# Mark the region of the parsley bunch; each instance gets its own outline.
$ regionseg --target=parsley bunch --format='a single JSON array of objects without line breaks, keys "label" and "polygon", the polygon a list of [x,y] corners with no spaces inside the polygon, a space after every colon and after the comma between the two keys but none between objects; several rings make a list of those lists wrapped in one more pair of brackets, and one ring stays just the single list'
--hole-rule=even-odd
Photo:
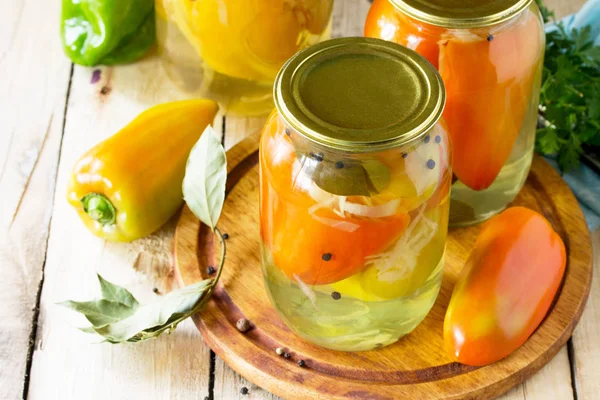
[{"label": "parsley bunch", "polygon": [[[589,26],[569,31],[559,22],[555,31],[547,33],[543,77],[540,100],[540,114],[541,128],[537,130],[536,151],[546,155],[556,155],[559,166],[563,171],[579,166],[580,156],[586,151],[592,152],[600,150],[600,47],[594,45],[590,34],[591,30]],[[544,20],[554,15],[541,5]]]}]

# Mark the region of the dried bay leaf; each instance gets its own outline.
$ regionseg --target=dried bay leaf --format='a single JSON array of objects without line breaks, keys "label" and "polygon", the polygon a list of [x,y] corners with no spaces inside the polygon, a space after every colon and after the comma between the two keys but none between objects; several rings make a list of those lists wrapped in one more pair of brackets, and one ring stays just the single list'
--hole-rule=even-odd
[{"label": "dried bay leaf", "polygon": [[101,292],[104,299],[114,301],[128,306],[135,309],[139,306],[138,301],[134,298],[132,294],[124,288],[109,282],[104,279],[98,274],[97,276],[99,280],[101,288]]},{"label": "dried bay leaf", "polygon": [[368,183],[371,190],[374,194],[380,193],[386,189],[389,185],[391,180],[391,175],[389,169],[384,164],[377,160],[367,160],[362,163],[362,167],[365,169],[366,175],[368,179]]},{"label": "dried bay leaf", "polygon": [[384,190],[389,186],[391,178],[389,169],[384,164],[377,160],[360,160],[342,161],[329,161],[325,160],[317,164],[312,171],[307,171],[316,184],[325,191],[338,196],[369,196],[379,193]]},{"label": "dried bay leaf", "polygon": [[212,283],[213,279],[207,279],[172,292],[163,297],[159,300],[149,304],[140,306],[136,312],[128,317],[112,323],[100,328],[95,328],[96,332],[112,342],[124,342],[133,338],[146,339],[156,336],[173,324],[192,315],[196,306],[205,294],[208,286]]},{"label": "dried bay leaf", "polygon": [[326,162],[321,162],[316,167],[312,177],[316,185],[325,191],[332,194],[342,196],[369,196],[369,189],[365,171],[358,163],[347,164],[343,169],[337,169],[332,163]]},{"label": "dried bay leaf", "polygon": [[68,301],[59,304],[83,314],[90,323],[95,327],[103,327],[109,324],[130,316],[135,312],[135,309],[121,303],[105,299],[101,299],[97,300],[84,302]]},{"label": "dried bay leaf", "polygon": [[211,126],[208,126],[191,152],[187,163],[185,177],[183,183],[183,191],[185,202],[196,217],[213,230],[221,214],[225,196],[225,187],[227,176],[226,161],[226,154],[220,141]]}]

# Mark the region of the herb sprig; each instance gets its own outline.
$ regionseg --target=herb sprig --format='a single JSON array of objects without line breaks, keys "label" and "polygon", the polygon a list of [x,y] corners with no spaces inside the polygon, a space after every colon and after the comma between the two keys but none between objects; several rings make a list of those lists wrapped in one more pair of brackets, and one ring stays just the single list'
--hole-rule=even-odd
[{"label": "herb sprig", "polygon": [[170,333],[182,321],[197,313],[207,303],[214,291],[221,275],[226,255],[225,235],[220,232],[216,225],[221,213],[225,196],[225,187],[227,175],[226,155],[221,143],[209,125],[191,152],[187,164],[183,187],[184,197],[189,207],[195,215],[218,236],[221,246],[221,259],[215,278],[206,279],[171,292],[155,302],[142,306],[128,290],[107,281],[98,275],[102,295],[100,299],[85,302],[67,301],[59,304],[83,314],[92,326],[80,329],[86,333],[99,334],[108,343],[137,342],[155,338],[165,332]]},{"label": "herb sprig", "polygon": [[[600,146],[600,47],[594,45],[589,26],[579,29],[567,30],[560,21],[556,30],[546,33],[546,49],[540,101],[540,115],[541,127],[537,130],[536,151],[546,155],[556,155],[559,166],[564,171],[578,166],[580,158],[585,150],[592,151]],[[554,14],[541,4],[542,13],[545,19],[554,18]]]}]

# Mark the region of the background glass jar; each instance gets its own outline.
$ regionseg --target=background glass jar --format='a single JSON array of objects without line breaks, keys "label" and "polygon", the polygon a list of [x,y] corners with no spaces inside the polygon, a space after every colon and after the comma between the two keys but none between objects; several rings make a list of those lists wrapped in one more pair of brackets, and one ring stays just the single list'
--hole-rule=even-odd
[{"label": "background glass jar", "polygon": [[165,69],[172,80],[185,90],[199,97],[209,97],[219,102],[228,112],[245,115],[265,115],[273,108],[272,85],[277,72],[288,58],[301,49],[329,37],[333,0],[156,0],[157,36],[159,52]]},{"label": "background glass jar", "polygon": [[276,109],[268,119],[263,131],[260,148],[262,265],[267,290],[275,307],[288,326],[299,335],[321,346],[344,351],[368,350],[393,343],[416,327],[424,318],[434,303],[441,285],[451,183],[450,152],[444,123],[439,119],[444,105],[444,93],[441,79],[432,66],[413,51],[385,41],[361,38],[345,38],[325,42],[299,53],[284,66],[277,78],[275,90]]},{"label": "background glass jar", "polygon": [[369,13],[365,27],[365,35],[393,41],[413,49],[428,59],[440,72],[447,89],[447,103],[444,114],[452,144],[454,180],[450,216],[451,225],[465,225],[484,220],[499,212],[513,200],[524,184],[529,171],[533,155],[545,41],[542,19],[537,5],[532,0],[458,0],[450,2],[446,0],[375,0]]}]

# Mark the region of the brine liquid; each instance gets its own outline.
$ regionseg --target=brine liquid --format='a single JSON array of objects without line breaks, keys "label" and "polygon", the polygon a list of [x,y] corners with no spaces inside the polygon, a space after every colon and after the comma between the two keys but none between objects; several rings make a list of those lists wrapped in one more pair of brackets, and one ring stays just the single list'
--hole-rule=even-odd
[{"label": "brine liquid", "polygon": [[273,304],[281,317],[296,334],[320,346],[335,350],[346,351],[365,351],[392,344],[413,330],[425,317],[435,302],[441,285],[444,261],[442,257],[422,286],[409,295],[387,300],[366,301],[342,294],[336,299],[338,293],[332,285],[308,286],[290,280],[274,265],[267,252],[263,250],[263,265],[266,287]]},{"label": "brine liquid", "polygon": [[525,183],[533,158],[538,106],[538,96],[534,96],[525,116],[522,126],[511,153],[509,157],[491,186],[485,190],[475,191],[469,188],[459,181],[452,184],[450,214],[450,226],[465,226],[475,224],[488,219],[506,208],[509,203],[513,201]]},{"label": "brine liquid", "polygon": [[[218,102],[221,108],[234,115],[256,116],[265,115],[273,109],[274,105],[272,96],[273,86],[273,80],[263,80],[263,81],[244,79],[223,74],[214,70],[199,56],[198,52],[180,32],[176,24],[157,18],[157,34],[158,50],[164,70],[172,81],[184,91],[195,97],[208,97]],[[326,30],[320,35],[309,35],[306,43],[311,44],[329,38],[331,28],[330,23]]]}]

